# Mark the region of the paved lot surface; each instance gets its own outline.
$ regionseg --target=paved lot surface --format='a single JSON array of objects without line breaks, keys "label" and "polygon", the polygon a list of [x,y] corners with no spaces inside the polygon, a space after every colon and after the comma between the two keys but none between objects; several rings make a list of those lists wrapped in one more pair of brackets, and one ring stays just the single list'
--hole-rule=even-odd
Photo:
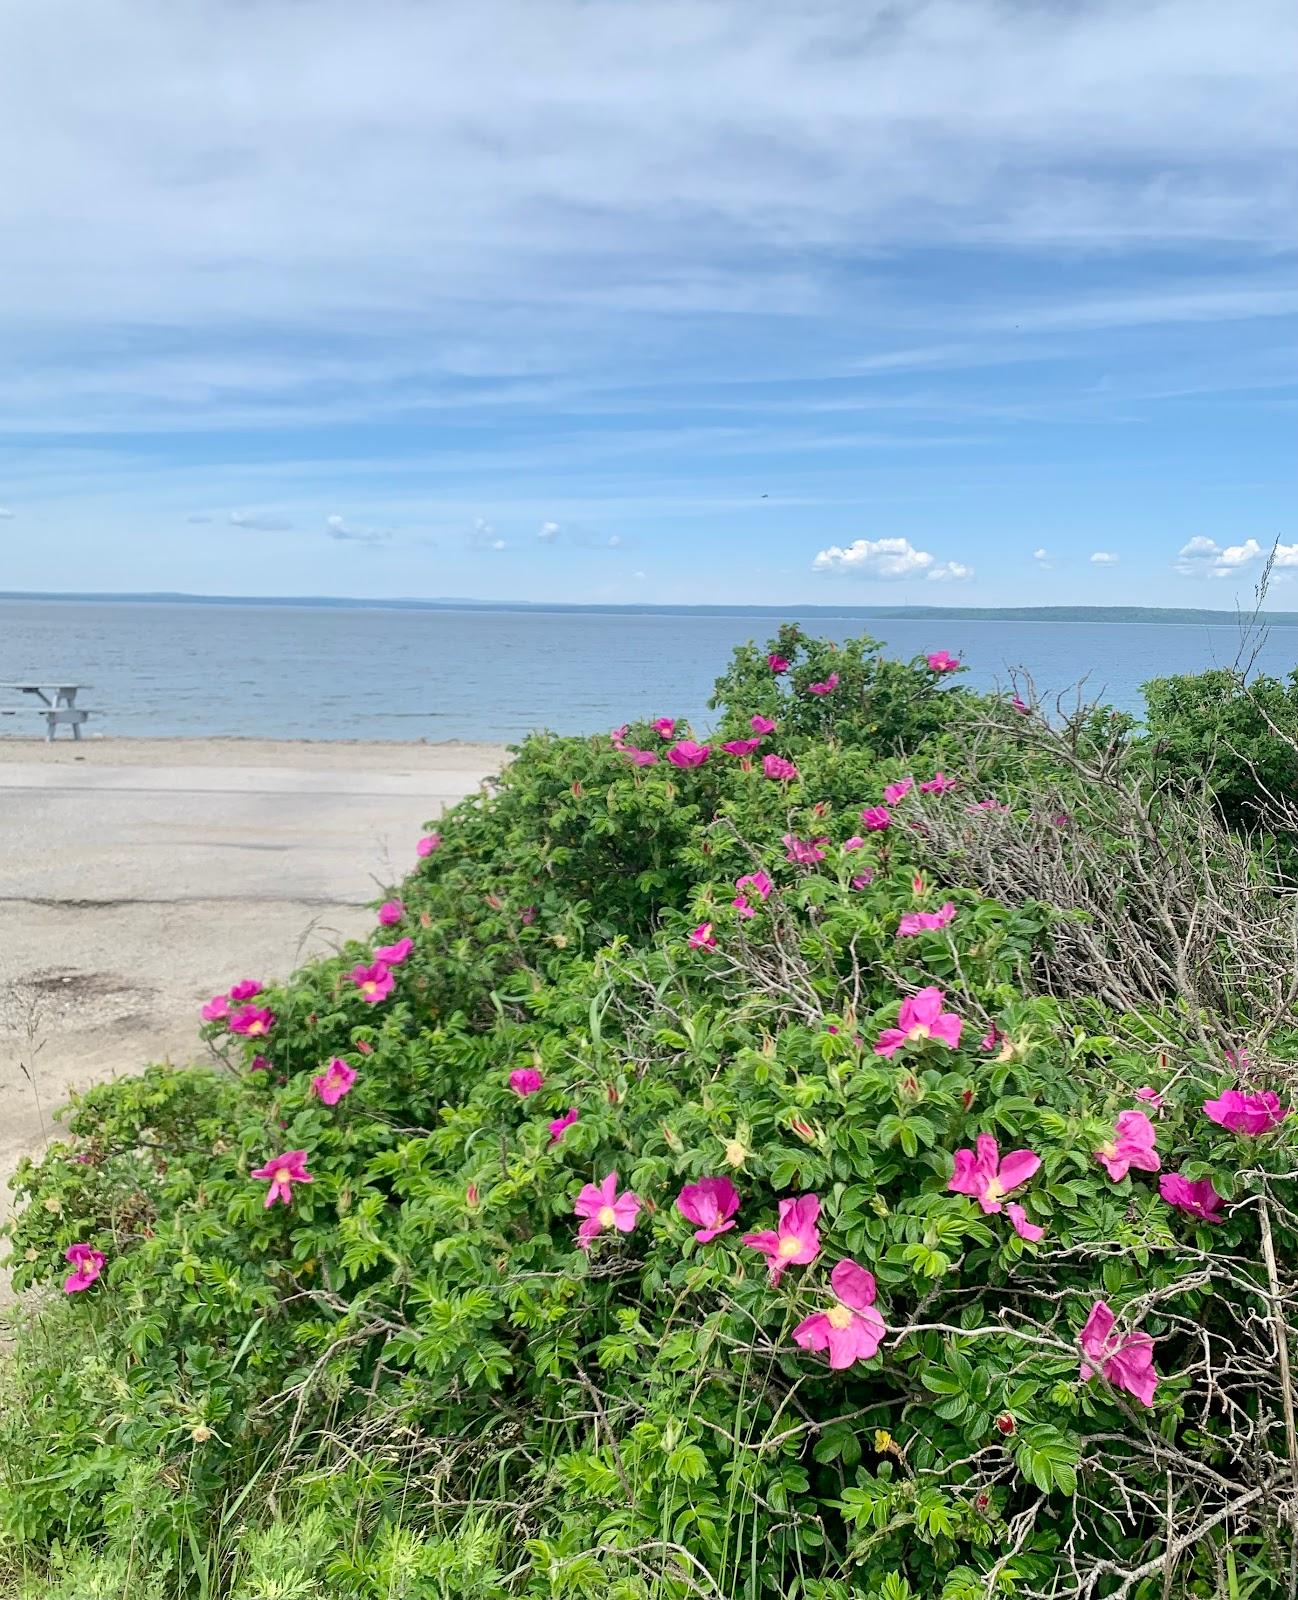
[{"label": "paved lot surface", "polygon": [[8,1209],[7,1179],[21,1153],[39,1148],[68,1089],[136,1069],[149,1060],[189,1061],[200,1053],[198,1006],[242,977],[283,977],[308,955],[371,927],[369,901],[408,870],[422,826],[501,767],[505,751],[488,745],[300,744],[253,741],[59,741],[54,745],[0,740],[0,1220]]}]

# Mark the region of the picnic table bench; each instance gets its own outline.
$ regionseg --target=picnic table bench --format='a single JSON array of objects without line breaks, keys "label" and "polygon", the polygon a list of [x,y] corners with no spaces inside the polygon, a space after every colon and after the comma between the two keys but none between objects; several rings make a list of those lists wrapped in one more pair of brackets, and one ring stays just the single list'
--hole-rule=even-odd
[{"label": "picnic table bench", "polygon": [[76,704],[78,691],[91,685],[46,680],[39,682],[0,682],[0,690],[11,690],[36,698],[38,705],[24,708],[12,707],[0,707],[0,716],[19,716],[23,709],[30,709],[46,719],[46,741],[53,741],[58,724],[70,725],[74,740],[81,740],[81,724],[86,722],[91,714],[90,709]]}]

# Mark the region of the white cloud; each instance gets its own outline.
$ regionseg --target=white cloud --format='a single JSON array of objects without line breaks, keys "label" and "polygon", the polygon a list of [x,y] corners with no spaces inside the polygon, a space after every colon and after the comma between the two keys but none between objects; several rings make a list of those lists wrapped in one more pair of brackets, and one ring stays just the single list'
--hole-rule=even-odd
[{"label": "white cloud", "polygon": [[1090,557],[1090,562],[1094,565],[1104,567],[1116,566],[1121,558],[1115,553],[1104,551],[1094,551]]},{"label": "white cloud", "polygon": [[1038,561],[1044,561],[1048,559],[1048,550],[1042,546],[1034,550],[1033,555],[1034,559]]},{"label": "white cloud", "polygon": [[559,523],[552,521],[547,521],[542,524],[537,536],[542,542],[550,543],[556,540],[561,530]]},{"label": "white cloud", "polygon": [[7,507],[0,506],[0,520],[13,520],[15,516],[13,510]]},{"label": "white cloud", "polygon": [[[1173,568],[1184,576],[1226,578],[1242,574],[1244,569],[1264,559],[1270,551],[1251,536],[1241,543],[1221,547],[1213,539],[1203,536],[1194,536],[1178,552]],[[1274,565],[1276,569],[1298,567],[1298,544],[1290,545],[1276,544]]]},{"label": "white cloud", "polygon": [[484,518],[476,517],[468,533],[469,542],[474,548],[501,552],[507,548],[507,542],[497,534],[493,525]]},{"label": "white cloud", "polygon": [[385,542],[391,538],[390,532],[367,526],[359,526],[348,522],[342,515],[329,515],[325,520],[325,530],[328,537],[337,541],[361,543],[373,545]]},{"label": "white cloud", "polygon": [[895,537],[876,540],[860,539],[845,547],[833,545],[819,552],[811,563],[813,571],[889,581],[921,576],[934,581],[962,580],[972,576],[972,569],[958,562],[938,563],[932,553],[914,548],[906,538]]},{"label": "white cloud", "polygon": [[286,531],[292,528],[292,523],[284,518],[271,514],[236,510],[230,512],[228,518],[229,524],[238,528],[250,531],[275,532]]}]

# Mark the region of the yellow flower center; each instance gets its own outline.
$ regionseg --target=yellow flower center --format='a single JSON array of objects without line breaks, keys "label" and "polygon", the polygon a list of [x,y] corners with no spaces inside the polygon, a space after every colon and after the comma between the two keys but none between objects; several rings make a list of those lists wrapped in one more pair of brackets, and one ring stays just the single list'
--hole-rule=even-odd
[{"label": "yellow flower center", "polygon": [[263,1022],[255,1021],[250,1026],[248,1031],[252,1035],[260,1035],[265,1031]]},{"label": "yellow flower center", "polygon": [[1000,1200],[1005,1195],[1005,1189],[998,1178],[992,1178],[989,1182],[987,1188],[987,1198],[991,1200]]},{"label": "yellow flower center", "polygon": [[377,984],[371,980],[365,982],[362,987],[363,991],[367,996],[375,993],[377,989]]},{"label": "yellow flower center", "polygon": [[835,1329],[845,1329],[850,1326],[852,1319],[852,1312],[847,1306],[836,1304],[826,1312],[827,1319]]},{"label": "yellow flower center", "polygon": [[273,1182],[277,1184],[288,1184],[291,1179],[291,1171],[287,1168],[281,1168],[276,1170],[273,1176]]},{"label": "yellow flower center", "polygon": [[795,1237],[785,1237],[780,1240],[779,1247],[779,1255],[784,1258],[788,1258],[797,1254],[801,1248],[801,1241]]},{"label": "yellow flower center", "polygon": [[911,1027],[908,1037],[911,1039],[927,1039],[931,1036],[928,1024],[918,1023]]},{"label": "yellow flower center", "polygon": [[616,1214],[613,1207],[609,1205],[602,1206],[597,1214],[599,1223],[604,1227],[611,1227],[615,1225],[616,1219]]},{"label": "yellow flower center", "polygon": [[1116,1145],[1113,1141],[1109,1141],[1101,1145],[1098,1154],[1110,1159],[1116,1158],[1117,1153],[1117,1149]]}]

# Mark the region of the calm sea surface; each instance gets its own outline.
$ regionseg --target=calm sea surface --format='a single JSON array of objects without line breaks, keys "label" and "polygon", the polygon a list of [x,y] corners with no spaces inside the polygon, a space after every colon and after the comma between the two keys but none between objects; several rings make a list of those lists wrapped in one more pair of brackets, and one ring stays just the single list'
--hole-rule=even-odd
[{"label": "calm sea surface", "polygon": [[[418,611],[116,602],[23,602],[0,602],[0,681],[65,677],[94,686],[81,699],[104,713],[90,727],[107,735],[156,736],[224,735],[306,739],[515,740],[538,726],[572,733],[602,731],[623,720],[670,714],[707,727],[710,686],[736,643],[773,634],[776,618],[743,616]],[[1087,676],[1087,690],[1120,707],[1140,711],[1140,685],[1151,677],[1232,664],[1240,646],[1235,626],[870,619],[790,612],[808,631],[841,640],[868,631],[901,658],[944,647],[972,668],[962,682],[984,689],[1004,682],[1011,667],[1029,670],[1043,693],[1055,694]],[[1283,675],[1298,661],[1298,626],[1273,626],[1258,664]],[[39,731],[35,717],[3,720],[4,731]],[[11,691],[0,691],[0,705],[21,704]]]}]

